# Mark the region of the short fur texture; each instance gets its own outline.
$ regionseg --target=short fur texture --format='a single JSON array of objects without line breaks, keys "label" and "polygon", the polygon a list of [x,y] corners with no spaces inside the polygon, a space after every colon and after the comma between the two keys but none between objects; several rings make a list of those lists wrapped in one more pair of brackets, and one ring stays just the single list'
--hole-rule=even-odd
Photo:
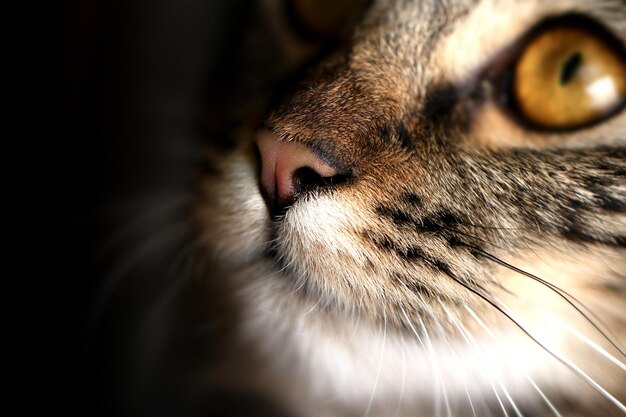
[{"label": "short fur texture", "polygon": [[355,29],[348,46],[318,63],[268,115],[265,125],[283,141],[295,141],[314,149],[323,159],[351,174],[345,183],[304,193],[281,217],[271,217],[259,189],[259,169],[250,132],[232,150],[208,153],[214,170],[200,182],[196,210],[198,230],[216,279],[226,288],[229,322],[224,351],[208,373],[212,383],[262,393],[295,416],[453,416],[516,415],[535,416],[624,415],[626,376],[623,354],[616,347],[626,342],[626,111],[593,126],[566,133],[537,132],[522,126],[503,111],[485,74],[534,26],[548,18],[574,14],[596,20],[626,44],[626,4],[620,0],[528,0],[433,1],[375,0]]}]

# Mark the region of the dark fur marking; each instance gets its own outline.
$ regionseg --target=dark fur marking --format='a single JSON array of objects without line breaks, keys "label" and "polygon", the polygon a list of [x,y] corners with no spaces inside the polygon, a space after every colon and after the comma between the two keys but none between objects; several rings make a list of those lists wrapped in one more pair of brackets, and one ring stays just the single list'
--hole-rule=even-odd
[{"label": "dark fur marking", "polygon": [[616,198],[612,196],[606,195],[598,196],[597,194],[598,207],[606,211],[619,213],[626,212],[626,200]]},{"label": "dark fur marking", "polygon": [[391,130],[389,126],[385,126],[381,128],[380,128],[378,132],[378,136],[382,139],[385,144],[391,144],[392,140],[392,134]]},{"label": "dark fur marking", "polygon": [[423,204],[422,199],[417,195],[413,193],[409,192],[406,192],[402,194],[400,198],[405,202],[410,205],[417,207],[421,207]]},{"label": "dark fur marking", "polygon": [[408,260],[421,259],[425,259],[426,255],[420,247],[416,246],[412,246],[405,249],[399,249],[395,252],[402,258]]},{"label": "dark fur marking", "polygon": [[460,248],[467,249],[469,254],[476,259],[480,258],[480,253],[484,252],[483,245],[476,242],[477,238],[468,235],[469,242],[461,239],[457,236],[450,235],[445,237],[446,241],[451,249],[456,249]]},{"label": "dark fur marking", "polygon": [[436,223],[436,219],[424,218],[419,222],[415,222],[415,227],[420,231],[426,233],[436,233],[440,232],[443,228],[440,224]]},{"label": "dark fur marking", "polygon": [[396,127],[396,134],[401,145],[403,149],[410,149],[412,148],[414,144],[404,123],[400,122]]},{"label": "dark fur marking", "polygon": [[418,231],[422,233],[438,235],[446,240],[451,248],[460,247],[467,247],[469,245],[456,236],[454,227],[463,223],[462,219],[458,216],[448,211],[442,211],[433,213],[431,217],[427,217],[420,219],[416,219],[409,214],[401,210],[391,208],[387,206],[381,205],[376,208],[377,213],[392,220],[397,226],[412,226]]},{"label": "dark fur marking", "polygon": [[445,273],[447,275],[451,275],[452,273],[450,268],[448,264],[439,259],[432,258],[431,265],[436,269],[441,272]]},{"label": "dark fur marking", "polygon": [[409,214],[397,209],[393,209],[388,206],[380,205],[376,208],[376,213],[382,216],[389,218],[397,225],[401,226],[405,225],[409,225],[415,223],[415,219]]},{"label": "dark fur marking", "polygon": [[469,247],[471,246],[456,236],[449,236],[445,238],[450,248]]},{"label": "dark fur marking", "polygon": [[[609,162],[598,162],[595,166],[600,170],[607,176],[611,177],[626,178],[626,169],[620,164],[613,164]],[[612,153],[613,156],[619,158],[617,159],[622,159],[626,158],[626,155],[618,150],[613,150]]]},{"label": "dark fur marking", "polygon": [[622,235],[614,235],[600,238],[588,234],[575,225],[571,223],[561,231],[562,236],[567,240],[577,243],[585,243],[600,244],[622,248],[626,248],[626,236]]},{"label": "dark fur marking", "polygon": [[615,184],[615,179],[609,176],[605,177],[601,176],[587,176],[583,178],[583,181],[585,188],[592,192],[596,192],[604,187],[608,187]]},{"label": "dark fur marking", "polygon": [[389,237],[383,237],[382,239],[374,238],[370,238],[376,245],[376,246],[389,252],[396,252],[397,250],[396,246],[395,245],[391,240]]},{"label": "dark fur marking", "polygon": [[617,198],[603,188],[597,185],[587,186],[586,189],[594,194],[594,201],[590,203],[579,198],[573,197],[566,198],[565,203],[565,212],[591,211],[596,208],[606,211],[620,213],[626,211],[626,199]]},{"label": "dark fur marking", "polygon": [[433,214],[432,217],[426,217],[415,222],[415,227],[419,230],[428,233],[434,233],[451,232],[446,228],[455,226],[462,223],[459,217],[448,211],[441,211]]},{"label": "dark fur marking", "polygon": [[440,87],[432,91],[427,95],[422,112],[426,118],[434,122],[439,122],[446,117],[450,115],[460,97],[456,87],[452,85],[449,85],[444,87]]},{"label": "dark fur marking", "polygon": [[[421,219],[417,219],[411,216],[410,214],[398,209],[383,205],[379,205],[376,209],[377,214],[384,216],[391,219],[398,225],[403,225],[412,224],[417,228],[424,231],[438,231],[447,226],[452,226],[463,223],[460,217],[448,211],[439,211],[434,213],[429,217],[425,217]],[[417,197],[411,194],[408,198],[415,198]]]},{"label": "dark fur marking", "polygon": [[447,226],[451,226],[463,223],[460,217],[448,211],[441,211],[436,214],[435,221],[441,225],[442,224]]},{"label": "dark fur marking", "polygon": [[400,274],[396,272],[391,275],[393,281],[394,281],[401,286],[406,287],[410,291],[416,294],[419,294],[429,298],[430,298],[434,295],[430,289],[419,282],[411,279]]},{"label": "dark fur marking", "polygon": [[400,247],[395,243],[388,236],[384,236],[381,238],[374,238],[373,241],[376,245],[376,246],[389,252],[395,253],[399,258],[409,261],[417,259],[424,259],[426,255],[420,248],[416,246],[412,246],[408,248],[404,249]]},{"label": "dark fur marking", "polygon": [[437,258],[435,258],[429,255],[425,254],[421,248],[415,246],[407,248],[406,252],[411,258],[409,259],[419,259],[423,261],[432,268],[439,272],[449,275],[451,274],[451,270],[448,264]]},{"label": "dark fur marking", "polygon": [[566,205],[571,208],[577,210],[575,211],[581,210],[585,210],[589,208],[587,203],[586,203],[582,200],[575,198],[571,197],[573,198],[567,198],[566,200],[567,204]]},{"label": "dark fur marking", "polygon": [[412,246],[405,249],[396,248],[396,254],[401,258],[408,261],[420,260],[425,262],[429,266],[439,272],[446,274],[451,274],[451,270],[448,264],[437,258],[435,258],[425,253],[420,247],[416,246]]},{"label": "dark fur marking", "polygon": [[[594,194],[595,200],[595,206],[606,211],[613,212],[622,212],[626,211],[626,200],[614,197],[607,188],[616,184],[615,178],[605,177],[586,177],[584,180],[585,188]],[[590,209],[587,207],[581,207],[584,208]]]},{"label": "dark fur marking", "polygon": [[400,121],[394,127],[388,126],[381,127],[378,131],[378,136],[382,139],[384,143],[389,144],[397,143],[404,149],[412,149],[414,145],[405,124]]}]

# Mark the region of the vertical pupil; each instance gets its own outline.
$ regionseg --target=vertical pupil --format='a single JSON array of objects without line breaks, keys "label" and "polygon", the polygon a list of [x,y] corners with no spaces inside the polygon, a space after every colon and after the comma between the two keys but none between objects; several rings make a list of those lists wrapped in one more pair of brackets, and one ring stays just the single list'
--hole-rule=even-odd
[{"label": "vertical pupil", "polygon": [[560,85],[565,86],[572,78],[575,74],[577,70],[580,66],[582,62],[582,54],[579,52],[575,52],[568,57],[563,64],[561,69],[560,78]]}]

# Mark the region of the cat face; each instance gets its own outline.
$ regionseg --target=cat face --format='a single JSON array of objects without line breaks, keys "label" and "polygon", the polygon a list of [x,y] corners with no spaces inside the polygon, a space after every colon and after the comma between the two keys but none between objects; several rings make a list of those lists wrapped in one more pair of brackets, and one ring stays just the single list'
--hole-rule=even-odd
[{"label": "cat face", "polygon": [[[533,376],[544,365],[560,377],[536,377],[567,399],[581,393],[613,414],[624,409],[624,369],[603,358],[577,334],[584,334],[612,355],[625,334],[626,236],[626,63],[626,9],[622,1],[483,1],[374,1],[355,29],[349,44],[314,66],[269,114],[262,129],[243,139],[235,151],[218,163],[219,174],[204,181],[197,215],[205,237],[239,292],[243,319],[240,328],[268,351],[293,350],[296,363],[315,361],[300,352],[325,347],[323,340],[332,339],[330,345],[371,352],[367,335],[357,345],[348,337],[360,321],[374,335],[385,329],[396,348],[427,352],[426,338],[446,344],[454,354],[505,351],[498,378],[518,372],[515,385],[526,376],[510,364],[511,356],[519,359]],[[311,333],[310,346],[286,341],[301,327]],[[319,364],[286,379],[315,379],[312,374],[322,373]],[[267,336],[267,329],[280,321],[281,329]],[[497,377],[478,377],[487,388]],[[441,365],[442,374],[455,373],[452,365]],[[380,356],[388,369],[395,359]],[[470,375],[480,371],[467,360]],[[380,392],[394,392],[391,381]],[[353,403],[369,401],[354,394]],[[539,360],[530,350],[546,353]],[[530,383],[518,392],[533,391]]]}]

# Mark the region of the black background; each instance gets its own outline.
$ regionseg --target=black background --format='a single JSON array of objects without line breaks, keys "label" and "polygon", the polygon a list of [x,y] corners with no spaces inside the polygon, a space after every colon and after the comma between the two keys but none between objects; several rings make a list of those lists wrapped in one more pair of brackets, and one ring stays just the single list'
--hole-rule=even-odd
[{"label": "black background", "polygon": [[[23,297],[13,295],[19,307],[13,307],[13,314],[21,316],[15,338],[19,363],[16,377],[26,396],[19,402],[20,414],[29,415],[40,412],[87,416],[139,415],[126,398],[135,394],[128,386],[131,377],[128,363],[134,361],[128,347],[141,309],[164,278],[153,275],[166,263],[167,248],[148,259],[149,270],[131,271],[125,281],[105,302],[102,311],[93,308],[125,251],[131,251],[136,238],[109,243],[132,217],[142,217],[141,209],[132,208],[137,201],[144,208],[150,196],[187,190],[196,168],[198,156],[213,134],[223,128],[220,115],[210,116],[213,108],[221,108],[231,99],[224,94],[235,85],[219,79],[237,59],[230,57],[251,18],[242,1],[173,0],[142,2],[135,0],[75,0],[35,12],[42,18],[28,43],[35,48],[25,52],[34,58],[28,77],[29,94],[23,94],[27,108],[23,129],[32,131],[36,140],[21,143],[26,160],[21,163],[19,191],[25,217],[18,241],[25,255],[18,268]],[[160,409],[160,415],[186,415],[185,410],[172,405],[170,410]],[[145,290],[145,298],[137,297],[146,276],[154,281]]]},{"label": "black background", "polygon": [[185,346],[164,356],[162,368],[150,387],[136,386],[136,362],[142,358],[133,348],[145,315],[164,294],[171,293],[172,277],[169,272],[181,243],[193,234],[183,226],[178,237],[139,257],[134,251],[187,214],[184,209],[171,211],[167,217],[148,221],[128,234],[128,225],[148,218],[153,205],[168,203],[170,195],[183,195],[184,202],[201,167],[201,154],[209,146],[228,146],[233,125],[258,118],[269,102],[290,84],[282,53],[255,2],[236,0],[67,0],[11,15],[20,26],[18,54],[9,61],[19,74],[6,82],[18,88],[16,103],[24,117],[18,121],[17,152],[5,152],[16,163],[7,176],[18,213],[8,221],[18,230],[9,242],[19,255],[8,260],[7,280],[20,288],[8,290],[8,321],[16,327],[7,344],[14,348],[9,366],[17,372],[6,378],[25,395],[13,398],[22,415],[59,413],[66,416],[280,415],[261,401],[234,393],[189,388],[177,372],[184,367],[176,362]]}]

